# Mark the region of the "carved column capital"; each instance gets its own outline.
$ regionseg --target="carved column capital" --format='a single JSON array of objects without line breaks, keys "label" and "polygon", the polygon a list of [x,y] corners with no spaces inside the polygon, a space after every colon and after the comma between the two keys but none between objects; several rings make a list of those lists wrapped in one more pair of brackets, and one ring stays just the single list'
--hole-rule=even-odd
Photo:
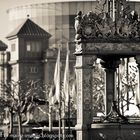
[{"label": "carved column capital", "polygon": [[101,62],[102,67],[106,69],[104,70],[109,70],[116,71],[116,68],[118,68],[120,63],[120,62],[119,58],[118,60],[115,60],[111,58],[109,59],[102,59]]}]

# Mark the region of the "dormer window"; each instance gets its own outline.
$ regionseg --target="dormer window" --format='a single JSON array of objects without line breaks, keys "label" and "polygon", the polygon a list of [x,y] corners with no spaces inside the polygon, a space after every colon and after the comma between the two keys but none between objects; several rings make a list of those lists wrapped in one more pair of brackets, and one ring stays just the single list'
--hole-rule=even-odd
[{"label": "dormer window", "polygon": [[27,52],[41,52],[41,46],[42,46],[40,41],[27,41],[26,44],[26,48]]}]

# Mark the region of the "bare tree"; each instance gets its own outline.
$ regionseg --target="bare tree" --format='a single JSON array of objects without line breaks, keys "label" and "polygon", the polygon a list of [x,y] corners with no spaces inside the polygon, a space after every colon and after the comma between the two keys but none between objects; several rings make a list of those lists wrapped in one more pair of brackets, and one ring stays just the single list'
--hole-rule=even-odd
[{"label": "bare tree", "polygon": [[42,88],[40,88],[40,81],[27,80],[23,80],[21,81],[12,81],[7,83],[2,84],[2,89],[1,89],[4,94],[4,98],[0,98],[0,99],[3,103],[4,106],[9,108],[10,116],[10,132],[12,135],[13,125],[13,114],[17,115],[18,121],[18,130],[19,140],[22,140],[22,118],[23,114],[25,114],[29,111],[36,106],[40,104],[44,104],[46,103],[45,100],[41,99],[38,95],[39,95],[39,93],[43,92]]}]

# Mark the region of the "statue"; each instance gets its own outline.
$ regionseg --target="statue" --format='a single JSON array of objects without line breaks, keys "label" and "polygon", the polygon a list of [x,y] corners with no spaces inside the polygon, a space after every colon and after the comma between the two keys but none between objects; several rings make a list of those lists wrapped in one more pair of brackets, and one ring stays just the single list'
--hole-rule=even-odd
[{"label": "statue", "polygon": [[80,10],[77,14],[77,16],[75,18],[75,28],[76,34],[75,39],[78,40],[81,38],[81,28],[80,24],[82,19],[82,12]]},{"label": "statue", "polygon": [[[140,25],[139,16],[136,11],[131,11],[130,13],[130,10],[125,0],[121,0],[120,2],[116,1],[118,2],[117,5],[118,5],[116,10],[118,10],[118,12],[120,8],[121,11],[116,13],[109,13],[112,11],[108,10],[108,12],[105,10],[101,11],[99,14],[94,12],[90,11],[88,13],[83,15],[81,11],[78,12],[76,17],[75,18],[75,29],[76,33],[75,40],[80,42],[82,40],[87,40],[85,39],[92,40],[98,40],[96,39],[103,40],[111,40],[111,39],[115,40],[115,38],[122,40],[131,39],[131,40],[140,38]],[[100,3],[107,4],[108,4],[105,0],[101,0]],[[111,15],[114,14],[114,16]]]},{"label": "statue", "polygon": [[82,17],[82,12],[80,10],[77,14],[77,16],[75,18],[75,30],[78,35],[80,28],[80,24]]}]

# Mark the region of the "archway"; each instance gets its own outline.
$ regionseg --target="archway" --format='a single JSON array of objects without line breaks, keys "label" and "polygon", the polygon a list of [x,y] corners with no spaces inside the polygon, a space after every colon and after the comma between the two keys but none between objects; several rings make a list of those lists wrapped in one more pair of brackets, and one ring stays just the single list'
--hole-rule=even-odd
[{"label": "archway", "polygon": [[[127,4],[125,0],[123,1],[118,1],[116,0],[105,4],[108,8],[104,11],[98,14],[93,12],[90,12],[84,15],[79,11],[75,20],[75,24],[76,34],[75,38],[76,44],[76,49],[75,53],[76,57],[76,70],[77,92],[77,123],[76,127],[77,133],[77,140],[92,140],[91,136],[95,136],[95,140],[98,137],[92,133],[96,133],[98,127],[102,132],[97,134],[101,137],[111,140],[107,134],[111,133],[110,132],[110,127],[118,133],[115,137],[121,137],[120,132],[120,123],[125,123],[126,125],[130,123],[128,118],[120,111],[119,100],[123,97],[120,97],[119,92],[115,89],[120,88],[116,86],[117,77],[116,74],[120,64],[121,60],[128,59],[132,57],[135,58],[139,69],[140,61],[140,22],[137,13],[134,11],[128,13],[123,9],[127,8]],[[92,97],[92,78],[91,74],[94,67],[93,65],[97,58],[101,59],[101,63],[100,63],[105,70],[105,118],[101,124],[93,124],[92,106],[93,102]],[[126,130],[123,130],[124,136],[134,127],[133,125],[127,133]],[[112,120],[116,123],[118,123],[117,126],[108,123],[113,121]],[[104,132],[106,127],[108,132]],[[113,10],[110,9],[114,6]],[[115,134],[111,136],[114,137]],[[138,99],[139,101],[139,94]]]}]

